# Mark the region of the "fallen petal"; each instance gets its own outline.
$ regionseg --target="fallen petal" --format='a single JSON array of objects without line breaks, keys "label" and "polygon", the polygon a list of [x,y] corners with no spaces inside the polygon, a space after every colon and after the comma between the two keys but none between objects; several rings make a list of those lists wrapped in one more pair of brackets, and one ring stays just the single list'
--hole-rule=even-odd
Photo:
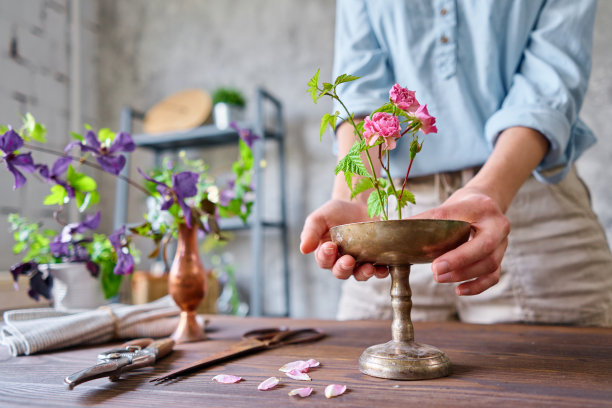
[{"label": "fallen petal", "polygon": [[316,367],[320,366],[320,362],[316,360],[312,359],[310,359],[305,362],[309,365],[310,368],[315,367]]},{"label": "fallen petal", "polygon": [[270,377],[259,384],[258,389],[261,390],[268,390],[274,387],[278,384],[280,380],[276,377]]},{"label": "fallen petal", "polygon": [[307,381],[311,381],[311,378],[304,372],[295,369],[285,373],[287,376],[291,378],[296,380]]},{"label": "fallen petal", "polygon": [[221,383],[228,384],[232,383],[236,383],[242,380],[242,377],[230,375],[217,375],[211,379],[216,382]]},{"label": "fallen petal", "polygon": [[306,397],[307,397],[312,393],[313,389],[310,387],[304,387],[306,388],[301,388],[295,389],[289,392],[288,394],[289,396],[293,396],[297,395],[303,398]]},{"label": "fallen petal", "polygon": [[347,387],[345,385],[333,384],[329,384],[325,389],[325,394],[326,398],[330,398],[338,396],[342,394],[346,391]]},{"label": "fallen petal", "polygon": [[310,367],[311,367],[309,363],[306,361],[298,360],[300,361],[294,361],[286,364],[279,368],[279,371],[286,372],[292,371],[293,370],[297,370],[303,372],[307,372]]}]

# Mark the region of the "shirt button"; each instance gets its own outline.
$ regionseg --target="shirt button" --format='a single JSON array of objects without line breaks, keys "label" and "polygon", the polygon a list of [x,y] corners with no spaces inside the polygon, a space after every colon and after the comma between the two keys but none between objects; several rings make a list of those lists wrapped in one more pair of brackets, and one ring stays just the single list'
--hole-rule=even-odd
[{"label": "shirt button", "polygon": [[449,40],[449,38],[447,36],[443,35],[440,39],[440,41],[444,44],[446,44]]},{"label": "shirt button", "polygon": [[447,10],[446,8],[442,8],[440,12],[441,15],[444,16],[447,14]]}]

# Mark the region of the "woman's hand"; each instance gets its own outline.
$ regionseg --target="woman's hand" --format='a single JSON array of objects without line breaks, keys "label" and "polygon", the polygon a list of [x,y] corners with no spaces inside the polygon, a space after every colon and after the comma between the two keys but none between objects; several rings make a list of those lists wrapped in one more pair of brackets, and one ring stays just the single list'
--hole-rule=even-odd
[{"label": "woman's hand", "polygon": [[451,219],[462,220],[470,223],[472,227],[472,233],[469,241],[437,258],[432,264],[434,279],[439,283],[462,282],[456,289],[457,295],[474,295],[480,293],[494,285],[499,281],[501,269],[501,261],[507,247],[510,225],[508,220],[497,203],[485,193],[474,187],[465,187],[456,191],[448,200],[438,207],[420,214],[412,218]]},{"label": "woman's hand", "polygon": [[388,275],[387,267],[375,267],[371,264],[363,264],[357,265],[355,260],[350,254],[339,257],[337,245],[331,242],[329,231],[333,226],[369,220],[366,206],[360,203],[350,202],[339,200],[330,200],[307,217],[301,235],[300,251],[305,254],[315,251],[315,258],[319,266],[324,269],[331,269],[335,277],[339,279],[347,279],[352,275],[359,281],[363,281],[375,276],[382,278]]}]

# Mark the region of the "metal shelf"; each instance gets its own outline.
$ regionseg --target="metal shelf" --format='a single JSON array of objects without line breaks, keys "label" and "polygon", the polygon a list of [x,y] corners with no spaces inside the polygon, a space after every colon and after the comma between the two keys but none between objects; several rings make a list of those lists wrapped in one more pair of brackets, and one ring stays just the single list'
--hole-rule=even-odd
[{"label": "metal shelf", "polygon": [[[263,145],[268,141],[275,141],[278,148],[280,219],[275,221],[264,220],[262,208],[263,204],[263,181],[260,166],[255,166],[254,182],[255,190],[253,211],[246,225],[239,219],[222,219],[219,226],[225,231],[252,230],[251,242],[254,271],[251,278],[250,311],[251,316],[263,316],[263,295],[264,273],[263,257],[264,245],[263,232],[265,228],[275,228],[280,230],[283,256],[283,266],[285,309],[285,316],[290,316],[290,283],[288,255],[288,235],[286,213],[284,130],[282,114],[282,104],[264,89],[258,89],[256,95],[257,116],[254,123],[241,123],[240,127],[250,127],[256,133],[263,136],[263,140],[253,146],[254,163],[261,163],[263,158]],[[155,154],[155,163],[159,166],[161,153],[187,148],[211,148],[238,143],[239,135],[232,129],[219,129],[213,125],[205,125],[186,131],[157,134],[137,134],[132,136],[137,146],[152,150]],[[126,222],[128,185],[119,179],[116,185],[114,228],[118,228]],[[144,115],[126,106],[121,113],[121,130],[131,134],[134,119],[143,119]],[[264,126],[265,118],[265,107],[271,105],[274,109],[274,128],[270,129]],[[129,160],[122,174],[129,175]]]}]

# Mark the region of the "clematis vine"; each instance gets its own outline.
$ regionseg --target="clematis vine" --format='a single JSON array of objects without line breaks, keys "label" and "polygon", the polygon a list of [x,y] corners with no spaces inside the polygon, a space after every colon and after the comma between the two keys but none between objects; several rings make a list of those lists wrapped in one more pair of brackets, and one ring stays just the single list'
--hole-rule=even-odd
[{"label": "clematis vine", "polygon": [[104,171],[114,175],[118,175],[126,164],[126,157],[117,153],[123,152],[128,153],[135,151],[136,146],[129,134],[125,132],[119,132],[113,139],[111,143],[108,137],[104,142],[100,142],[99,138],[92,130],[88,130],[85,135],[83,141],[78,141],[71,143],[66,147],[65,152],[69,151],[74,147],[79,146],[82,152],[87,152],[91,153],[95,156],[98,163]]},{"label": "clematis vine", "polygon": [[[252,201],[250,197],[253,166],[252,146],[260,138],[249,129],[233,126],[240,136],[240,154],[233,166],[234,177],[223,192],[216,186],[203,161],[187,159],[184,154],[179,155],[183,160],[180,166],[168,161],[165,169],[153,172],[151,177],[138,169],[148,183],[136,182],[121,173],[127,163],[126,155],[134,151],[136,146],[130,134],[102,129],[95,133],[88,125],[84,134],[70,133],[75,140],[59,151],[40,145],[46,142],[46,128],[37,122],[31,114],[25,114],[23,127],[16,129],[0,124],[0,159],[14,178],[14,189],[22,187],[27,181],[26,173],[31,173],[37,178],[50,184],[50,194],[45,197],[43,204],[58,206],[53,216],[62,226],[61,232],[42,228],[42,224],[30,222],[14,213],[9,216],[15,242],[13,249],[14,254],[23,254],[23,260],[11,269],[16,283],[20,275],[30,278],[30,295],[36,299],[49,296],[52,278],[39,269],[39,265],[63,262],[84,262],[93,276],[99,276],[106,297],[111,298],[118,293],[122,275],[132,273],[138,251],[133,247],[131,237],[136,234],[153,240],[157,247],[150,256],[155,257],[163,243],[165,248],[180,224],[198,228],[199,232],[221,238],[218,217],[239,217],[246,221],[251,211]],[[94,232],[100,226],[101,212],[88,216],[86,212],[100,201],[97,182],[82,170],[83,166],[94,168],[114,176],[146,195],[149,208],[144,224],[128,229],[124,225],[108,236]],[[72,203],[80,214],[81,222],[65,224],[58,216],[66,206]],[[52,155],[57,158],[50,164],[36,162],[31,150]]]},{"label": "clematis vine", "polygon": [[[353,127],[356,140],[346,156],[340,159],[335,169],[336,174],[343,173],[352,198],[362,193],[370,193],[367,201],[369,218],[379,217],[384,220],[389,219],[389,204],[392,200],[397,203],[397,218],[402,219],[402,209],[409,203],[415,204],[414,195],[405,189],[415,155],[421,150],[423,143],[419,138],[419,131],[425,135],[437,132],[436,119],[427,111],[427,105],[421,105],[417,99],[415,92],[395,83],[389,91],[389,102],[377,109],[358,123],[353,113],[349,111],[337,93],[337,87],[345,83],[358,80],[356,76],[344,74],[337,77],[333,83],[319,83],[319,69],[308,83],[308,90],[315,104],[322,96],[329,96],[342,106],[346,115],[342,117],[339,112],[325,114],[321,120],[320,133],[321,138],[328,126],[335,130],[338,120],[348,121]],[[396,187],[390,173],[390,151],[396,148],[397,144],[406,137],[411,140],[401,143],[408,143],[410,160],[401,190]],[[378,160],[382,174],[373,174],[370,169],[375,169],[373,157]]]},{"label": "clematis vine", "polygon": [[156,189],[162,198],[161,210],[169,210],[174,203],[178,204],[183,211],[185,222],[188,227],[192,227],[192,220],[193,216],[191,208],[184,200],[194,196],[198,193],[197,184],[199,177],[197,173],[186,171],[172,175],[172,186],[168,186],[167,184],[150,177],[140,169],[138,169],[139,173],[148,181],[156,184]]}]

